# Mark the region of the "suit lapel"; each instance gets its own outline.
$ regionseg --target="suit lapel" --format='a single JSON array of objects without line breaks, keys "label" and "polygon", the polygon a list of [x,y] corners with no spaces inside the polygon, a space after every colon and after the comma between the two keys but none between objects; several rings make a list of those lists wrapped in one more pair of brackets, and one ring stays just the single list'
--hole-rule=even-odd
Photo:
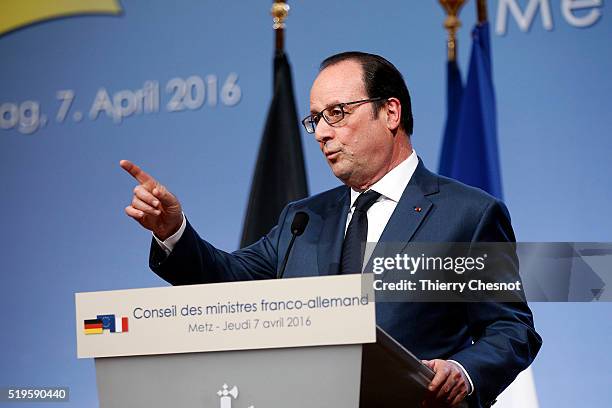
[{"label": "suit lapel", "polygon": [[402,243],[400,250],[405,248],[407,244],[413,237],[418,228],[428,215],[433,205],[427,196],[437,193],[439,189],[437,176],[427,170],[420,159],[415,171],[409,183],[406,187],[397,206],[387,224],[378,242],[395,244]]},{"label": "suit lapel", "polygon": [[317,247],[317,256],[319,275],[335,275],[339,273],[339,268],[344,231],[350,203],[350,198],[349,189],[347,186],[336,201],[330,203],[321,215],[323,224]]}]

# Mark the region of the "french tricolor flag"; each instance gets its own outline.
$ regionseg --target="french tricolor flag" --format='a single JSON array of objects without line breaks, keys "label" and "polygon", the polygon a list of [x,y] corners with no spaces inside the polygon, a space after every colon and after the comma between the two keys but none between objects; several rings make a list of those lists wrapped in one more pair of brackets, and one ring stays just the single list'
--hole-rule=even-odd
[{"label": "french tricolor flag", "polygon": [[115,332],[128,332],[128,317],[121,317],[119,323],[118,321],[115,328]]}]

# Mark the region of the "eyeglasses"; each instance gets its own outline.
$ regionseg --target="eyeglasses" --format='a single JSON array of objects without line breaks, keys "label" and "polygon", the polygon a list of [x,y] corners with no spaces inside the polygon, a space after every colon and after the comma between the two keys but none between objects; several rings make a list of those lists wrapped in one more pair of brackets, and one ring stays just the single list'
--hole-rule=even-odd
[{"label": "eyeglasses", "polygon": [[322,116],[326,122],[330,125],[340,122],[348,112],[345,112],[344,108],[349,105],[372,102],[384,99],[380,97],[375,97],[351,102],[341,103],[334,105],[328,107],[318,113],[310,115],[303,119],[302,123],[307,133],[313,134]]}]

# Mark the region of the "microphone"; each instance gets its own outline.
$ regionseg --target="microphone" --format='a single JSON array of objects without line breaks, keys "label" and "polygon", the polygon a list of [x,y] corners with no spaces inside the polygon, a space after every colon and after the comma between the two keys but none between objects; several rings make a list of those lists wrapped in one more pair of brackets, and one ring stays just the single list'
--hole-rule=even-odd
[{"label": "microphone", "polygon": [[295,214],[291,225],[291,229],[292,237],[286,252],[282,265],[281,269],[277,275],[277,279],[281,279],[283,277],[290,253],[294,243],[296,237],[302,235],[309,221],[309,217],[307,213],[300,211]]}]

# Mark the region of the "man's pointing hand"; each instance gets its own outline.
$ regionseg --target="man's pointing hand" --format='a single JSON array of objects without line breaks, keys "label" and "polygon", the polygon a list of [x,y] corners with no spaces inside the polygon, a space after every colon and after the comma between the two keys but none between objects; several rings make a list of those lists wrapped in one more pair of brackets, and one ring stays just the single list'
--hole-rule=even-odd
[{"label": "man's pointing hand", "polygon": [[139,184],[134,188],[132,200],[131,204],[125,208],[126,214],[134,219],[145,228],[153,232],[157,238],[163,241],[175,233],[181,226],[183,217],[180,203],[175,196],[171,193],[161,184],[135,164],[127,160],[120,160],[120,166],[137,180]]}]

